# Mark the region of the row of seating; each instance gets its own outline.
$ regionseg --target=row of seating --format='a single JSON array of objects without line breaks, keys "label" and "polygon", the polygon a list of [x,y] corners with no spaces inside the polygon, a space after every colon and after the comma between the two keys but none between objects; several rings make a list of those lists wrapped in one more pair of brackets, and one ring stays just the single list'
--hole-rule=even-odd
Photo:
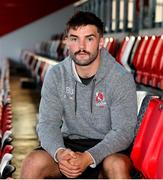
[{"label": "row of seating", "polygon": [[63,34],[56,34],[56,36],[52,39],[54,40],[43,41],[40,43],[36,44],[35,49],[35,53],[36,53],[45,57],[56,59],[58,61],[59,61],[63,60],[66,55],[67,57],[67,52],[68,52],[64,42],[64,38]]},{"label": "row of seating", "polygon": [[[137,37],[132,35],[130,36],[125,36],[122,41],[120,41],[114,37],[109,37],[105,34],[105,40],[104,47],[106,47],[110,53],[114,56],[117,61],[121,64],[130,72],[134,73],[135,79],[136,82],[144,85],[153,87],[159,89],[163,90],[163,35],[155,36],[137,36]],[[48,56],[57,61],[61,61],[62,60],[68,55],[68,51],[66,47],[64,42],[63,35],[61,36],[56,36],[58,37],[54,40],[49,41],[40,43],[38,48],[35,50],[36,54],[42,55],[47,57]]]},{"label": "row of seating", "polygon": [[37,83],[42,85],[45,75],[48,69],[49,68],[53,65],[57,64],[58,62],[51,59],[48,59],[44,57],[40,56],[26,50],[23,50],[21,53],[20,57],[21,61],[29,71],[31,74],[34,79],[35,77],[35,79]]},{"label": "row of seating", "polygon": [[15,167],[11,164],[11,161],[13,157],[12,153],[13,147],[11,143],[13,139],[12,134],[12,109],[10,92],[9,79],[9,62],[8,60],[4,60],[2,63],[2,67],[0,70],[0,178],[6,178],[11,177],[13,172],[15,171]]},{"label": "row of seating", "polygon": [[[143,96],[141,92],[137,92],[138,104],[138,121],[136,130],[135,135],[136,137],[134,141],[132,151],[130,156],[136,170],[138,171],[141,178],[158,179],[163,179],[163,173],[162,169],[163,163],[163,133],[162,135],[163,127],[163,97],[156,97],[151,95],[147,95],[147,92],[143,92]],[[129,72],[134,73],[135,77],[135,81],[142,84],[151,86],[155,88],[163,89],[162,83],[163,79],[163,36],[139,36],[137,37],[133,36],[124,38],[117,52],[113,51],[111,47],[118,47],[116,40],[109,40],[107,46],[109,52],[116,54],[112,54],[120,64],[122,64]],[[145,99],[142,101],[143,98]]]},{"label": "row of seating", "polygon": [[136,82],[145,85],[146,85],[163,90],[163,35],[159,35],[161,36],[137,36],[139,37],[131,36],[130,37],[126,36],[123,40],[120,45],[120,47],[117,52],[113,51],[114,47],[117,47],[117,44],[116,39],[110,38],[106,46],[107,47],[109,52],[114,56],[115,56],[116,60],[121,64],[130,72],[134,73],[135,79]]},{"label": "row of seating", "polygon": [[159,88],[163,90],[163,36],[151,36],[149,37],[145,37],[138,40],[139,41],[137,50],[136,51],[133,59],[133,63],[136,69],[136,81],[139,82],[140,82],[146,85],[146,84]]}]

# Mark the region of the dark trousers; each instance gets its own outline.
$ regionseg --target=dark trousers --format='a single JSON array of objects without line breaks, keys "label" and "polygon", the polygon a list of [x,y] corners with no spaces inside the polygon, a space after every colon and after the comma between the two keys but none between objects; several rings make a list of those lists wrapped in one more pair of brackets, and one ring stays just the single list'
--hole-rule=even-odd
[{"label": "dark trousers", "polygon": [[[98,139],[74,139],[64,138],[64,141],[65,147],[70,149],[75,152],[76,151],[83,152],[89,149],[94,146],[102,140]],[[81,179],[97,179],[102,165],[102,162],[99,164],[94,168],[89,167],[83,172],[84,173],[77,178]],[[123,151],[119,152],[120,153],[121,153],[125,154],[129,156],[131,149],[131,147],[129,147],[129,148]],[[38,148],[36,149],[38,150],[45,150],[41,147],[40,147]],[[66,177],[64,176],[62,177],[66,179]]]}]

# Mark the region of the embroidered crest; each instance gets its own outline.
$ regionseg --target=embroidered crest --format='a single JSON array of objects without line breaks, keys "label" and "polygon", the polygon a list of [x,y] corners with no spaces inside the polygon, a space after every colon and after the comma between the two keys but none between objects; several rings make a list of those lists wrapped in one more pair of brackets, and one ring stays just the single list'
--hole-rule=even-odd
[{"label": "embroidered crest", "polygon": [[105,96],[104,98],[104,93],[99,91],[100,92],[96,92],[96,106],[103,107],[106,105]]}]

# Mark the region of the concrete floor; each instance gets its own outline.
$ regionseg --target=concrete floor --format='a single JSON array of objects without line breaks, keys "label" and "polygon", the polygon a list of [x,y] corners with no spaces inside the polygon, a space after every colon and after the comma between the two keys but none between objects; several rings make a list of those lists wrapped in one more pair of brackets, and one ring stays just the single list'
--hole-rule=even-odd
[{"label": "concrete floor", "polygon": [[20,74],[16,75],[12,74],[10,78],[10,85],[12,102],[13,120],[13,130],[12,128],[14,139],[12,143],[14,147],[13,153],[14,159],[13,157],[12,163],[16,168],[16,170],[13,175],[13,178],[18,179],[20,175],[20,170],[22,161],[27,155],[30,152],[36,147],[38,146],[38,142],[36,133],[35,132],[35,128],[37,117],[39,101],[40,101],[40,91],[35,89],[23,88],[21,86],[21,80],[23,76]]}]

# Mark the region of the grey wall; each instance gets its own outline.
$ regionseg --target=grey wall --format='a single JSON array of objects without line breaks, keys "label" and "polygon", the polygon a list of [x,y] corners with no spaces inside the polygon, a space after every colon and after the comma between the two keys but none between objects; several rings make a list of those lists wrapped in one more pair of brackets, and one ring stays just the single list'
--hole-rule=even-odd
[{"label": "grey wall", "polygon": [[63,32],[65,27],[65,24],[70,16],[74,13],[74,9],[73,5],[71,5],[45,17],[26,26],[15,31],[0,38],[0,65],[2,60],[8,57],[11,58],[16,61],[19,61],[19,56],[22,49],[28,49],[32,50],[35,46],[38,43],[44,40],[46,40],[50,39],[52,35]]}]

